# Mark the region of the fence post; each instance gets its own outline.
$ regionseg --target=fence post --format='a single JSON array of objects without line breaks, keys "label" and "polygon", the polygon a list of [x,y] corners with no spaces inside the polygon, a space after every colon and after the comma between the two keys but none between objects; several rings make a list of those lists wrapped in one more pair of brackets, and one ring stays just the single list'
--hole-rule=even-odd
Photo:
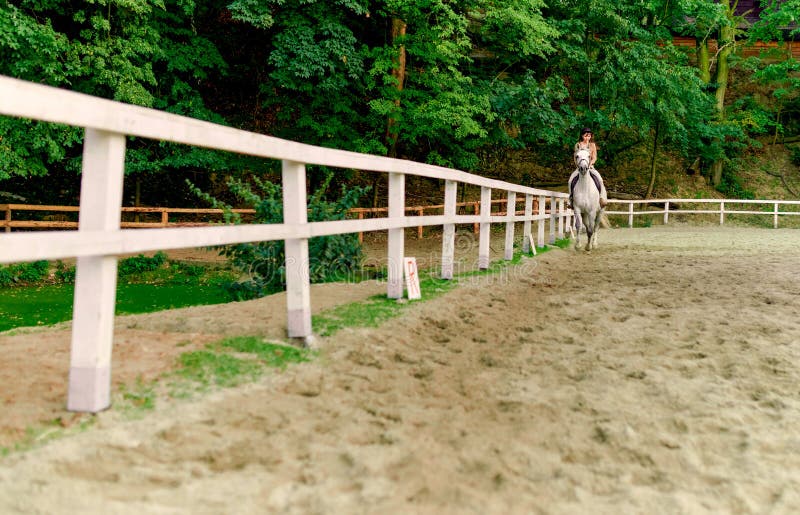
[{"label": "fence post", "polygon": [[[117,276],[117,256],[85,256],[77,258],[74,297],[67,410],[73,411],[90,412],[96,413],[110,406],[111,363]],[[112,233],[120,230],[125,151],[126,141],[124,135],[86,128],[84,142],[79,215],[79,231]]]},{"label": "fence post", "polygon": [[564,199],[559,197],[556,202],[557,202],[558,220],[558,230],[557,234],[559,239],[564,239],[565,222],[565,218]]},{"label": "fence post", "polygon": [[505,260],[513,260],[514,248],[515,224],[513,220],[516,215],[516,193],[512,191],[507,192],[506,215],[509,221],[506,222],[505,243],[505,249],[504,256]]},{"label": "fence post", "polygon": [[532,214],[533,202],[533,196],[530,194],[525,194],[525,208],[524,213],[525,219],[523,227],[523,232],[522,253],[531,253],[530,243],[531,231],[531,222],[530,218]]},{"label": "fence post", "polygon": [[491,222],[489,221],[491,214],[491,196],[492,190],[488,187],[481,187],[480,216],[481,217],[479,239],[479,246],[478,267],[482,270],[488,269],[490,260],[490,252]]},{"label": "fence post", "polygon": [[[455,223],[445,223],[443,226],[442,251],[441,278],[446,279],[453,279],[455,240]],[[445,217],[454,217],[456,213],[457,182],[448,180],[445,183],[444,213]]]},{"label": "fence post", "polygon": [[556,212],[555,197],[550,196],[549,199],[550,212],[549,225],[549,243],[554,244],[556,240]]},{"label": "fence post", "polygon": [[778,227],[778,202],[774,203],[774,218],[773,227],[777,229]]},{"label": "fence post", "polygon": [[669,201],[666,201],[665,204],[665,209],[663,221],[664,225],[668,225],[669,209],[670,204]]},{"label": "fence post", "polygon": [[723,225],[724,223],[725,203],[726,202],[722,201],[720,203],[720,225]]},{"label": "fence post", "polygon": [[629,202],[629,217],[628,224],[629,228],[633,228],[633,202]]},{"label": "fence post", "polygon": [[[311,320],[309,259],[308,238],[293,238],[285,240],[285,260],[288,337],[293,338],[304,338],[312,335]],[[292,161],[282,160],[282,184],[284,224],[298,226],[307,224],[306,171],[304,164]]]},{"label": "fence post", "polygon": [[[404,288],[403,283],[404,227],[388,229],[388,274],[387,297],[396,299],[403,297]],[[405,175],[400,173],[389,173],[388,184],[389,189],[388,214],[389,219],[394,222],[405,217]]]},{"label": "fence post", "polygon": [[5,232],[11,232],[11,207],[10,205],[6,205],[5,216],[6,223]]},{"label": "fence post", "polygon": [[[537,245],[541,248],[545,246],[545,220],[540,218],[537,222]],[[546,196],[538,196],[538,207],[537,214],[541,216],[545,215],[546,211]]]}]

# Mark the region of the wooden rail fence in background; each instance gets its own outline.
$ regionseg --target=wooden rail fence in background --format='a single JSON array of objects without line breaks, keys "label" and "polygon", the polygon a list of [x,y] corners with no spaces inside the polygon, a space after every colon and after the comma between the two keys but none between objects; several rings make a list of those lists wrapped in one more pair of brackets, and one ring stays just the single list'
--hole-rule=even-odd
[{"label": "wooden rail fence in background", "polygon": [[[221,209],[201,208],[137,207],[122,207],[120,228],[144,228],[195,227],[215,225],[223,222],[225,212]],[[0,228],[6,232],[15,230],[66,229],[78,229],[79,206],[32,205],[28,204],[0,204],[0,211],[5,215],[0,221]],[[351,218],[364,219],[388,216],[388,207],[354,208],[350,210]],[[444,204],[434,205],[405,207],[405,212],[422,217],[431,213],[441,214],[444,210]],[[457,209],[476,215],[480,213],[480,201],[456,202]],[[496,199],[492,202],[492,214],[496,216],[504,216],[506,212],[507,199]],[[254,209],[233,209],[230,211],[242,215],[245,220],[256,213]],[[524,201],[517,201],[516,215],[524,214]],[[19,213],[39,213],[35,220],[29,214],[20,220]],[[417,237],[422,239],[424,226],[420,225],[417,229]],[[538,199],[533,199],[533,210],[538,211]],[[473,223],[473,229],[476,234],[479,229],[479,223]],[[363,242],[363,233],[359,233],[359,240]],[[150,217],[149,221],[138,219]],[[18,218],[13,217],[16,211]]]},{"label": "wooden rail fence in background", "polygon": [[[663,223],[668,224],[670,215],[690,214],[719,215],[720,224],[724,224],[726,215],[756,215],[772,217],[775,229],[779,226],[779,217],[800,215],[800,201],[782,200],[708,199],[669,199],[623,200],[611,199],[605,214],[627,216],[629,228],[634,226],[634,217],[663,214]],[[222,224],[224,211],[219,209],[152,207],[122,207],[121,228],[195,227]],[[6,232],[17,230],[56,229],[77,229],[79,206],[59,206],[16,204],[0,204],[0,212],[5,214],[0,220],[0,228]],[[359,220],[388,216],[388,207],[372,208],[354,208],[350,210],[351,217]],[[431,213],[442,214],[445,204],[406,207],[404,211],[421,217]],[[480,200],[456,203],[456,208],[465,213],[480,214]],[[502,216],[506,214],[507,199],[491,200],[493,216]],[[28,216],[23,219],[14,219],[14,212],[44,212],[49,213],[34,221]],[[709,209],[682,209],[677,206],[688,204],[708,205]],[[738,208],[744,205],[771,206],[769,211]],[[233,209],[230,211],[246,216],[255,214],[255,209]],[[420,225],[416,227],[418,239],[424,237],[424,226]],[[781,206],[797,206],[797,211],[781,210]],[[146,221],[131,219],[140,216],[145,217],[150,216],[155,220]],[[515,212],[519,215],[524,213],[524,207],[520,208],[518,200]],[[538,213],[538,199],[533,199],[533,211]],[[473,232],[478,233],[479,223],[473,223]],[[627,206],[624,210],[612,209],[618,205]],[[363,242],[363,233],[359,232],[359,240]]]}]

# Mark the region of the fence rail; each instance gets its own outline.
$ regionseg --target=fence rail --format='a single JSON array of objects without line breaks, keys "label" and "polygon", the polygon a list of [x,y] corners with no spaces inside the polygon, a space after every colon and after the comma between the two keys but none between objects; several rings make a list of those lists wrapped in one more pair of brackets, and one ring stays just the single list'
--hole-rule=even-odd
[{"label": "fence rail", "polygon": [[[643,216],[663,215],[663,222],[667,225],[670,216],[691,214],[708,215],[720,215],[720,224],[724,224],[726,216],[743,214],[772,217],[775,229],[779,226],[779,216],[800,216],[800,201],[784,200],[714,199],[670,199],[627,200],[611,199],[605,214],[627,216],[629,228],[634,226],[634,217]],[[223,220],[224,210],[217,209],[154,207],[122,207],[120,228],[141,228],[192,227],[218,225]],[[0,212],[4,213],[0,226],[6,233],[16,229],[78,229],[77,215],[81,209],[77,206],[67,206],[16,204],[0,204]],[[364,219],[388,216],[388,207],[354,208],[349,211],[350,218]],[[445,204],[404,207],[405,213],[422,217],[431,212],[443,213]],[[495,199],[491,201],[493,216],[506,216],[508,199]],[[480,201],[456,202],[456,208],[479,215],[481,205]],[[43,212],[52,213],[38,220],[31,220],[30,216],[14,220],[14,212]],[[135,221],[125,220],[125,216],[153,215],[159,221]],[[730,206],[753,205],[770,206],[771,210],[746,210]],[[692,204],[709,205],[709,209],[685,209],[678,206]],[[243,215],[255,215],[255,209],[233,209],[230,211]],[[524,215],[524,202],[516,201],[515,215]],[[797,211],[780,210],[781,206],[799,206]],[[420,224],[417,228],[417,238],[422,238],[424,226]],[[612,210],[615,205],[627,205],[626,210]],[[538,199],[534,199],[532,209],[538,213]],[[478,234],[480,223],[473,223],[474,232]],[[173,219],[181,217],[194,218],[193,221]],[[69,213],[74,220],[67,220]],[[640,206],[640,210],[635,210],[635,206]],[[207,218],[199,222],[197,218]],[[359,232],[360,240],[364,233]],[[652,210],[651,206],[660,206]],[[544,213],[550,213],[547,207]]]},{"label": "fence rail", "polygon": [[[120,228],[151,228],[184,227],[218,225],[224,221],[225,210],[211,208],[132,207],[122,207]],[[34,205],[28,204],[0,204],[0,210],[4,215],[0,222],[0,228],[5,232],[16,230],[59,229],[78,229],[79,206]],[[387,217],[389,207],[376,207],[374,208],[353,208],[349,210],[350,218],[364,219],[378,217]],[[420,206],[405,206],[405,212],[422,216],[433,211],[439,213],[444,211],[444,204]],[[508,199],[496,199],[491,202],[493,215],[502,216],[506,214]],[[455,203],[457,210],[467,211],[471,210],[473,214],[480,214],[480,201],[475,201]],[[255,209],[231,209],[230,211],[251,218],[255,213]],[[524,216],[524,202],[517,201],[516,214]],[[423,238],[423,225],[417,226],[417,238]],[[139,220],[140,215],[152,217],[157,220],[147,221]],[[538,210],[538,199],[533,200],[533,212]],[[37,216],[29,214],[20,217],[20,213],[49,213]],[[476,234],[479,229],[479,224],[473,224]],[[363,233],[359,232],[359,240],[363,239]],[[182,218],[176,222],[175,218]]]},{"label": "fence rail", "polygon": [[[110,406],[111,359],[118,255],[139,252],[285,239],[288,336],[308,339],[312,334],[310,300],[308,239],[315,236],[388,230],[387,295],[391,298],[403,297],[404,232],[407,227],[443,226],[441,277],[453,277],[456,224],[479,224],[478,264],[482,269],[489,266],[491,224],[506,224],[505,259],[513,258],[515,224],[523,223],[523,251],[528,247],[533,222],[537,223],[537,245],[544,245],[546,223],[551,241],[562,234],[572,214],[564,207],[566,194],[522,186],[442,167],[402,160],[311,146],[166,113],[0,76],[0,114],[85,128],[77,231],[55,231],[9,232],[0,234],[0,263],[77,257],[67,408],[74,411],[98,412]],[[131,136],[215,149],[282,161],[283,223],[232,225],[206,227],[122,228],[122,189],[127,138]],[[306,166],[315,165],[388,174],[388,204],[386,218],[307,222]],[[444,181],[444,206],[441,215],[406,216],[405,176],[416,175]],[[456,192],[459,183],[480,187],[479,213],[457,214]],[[502,215],[492,212],[493,191],[516,207],[518,194],[525,200],[521,216],[515,208]]]},{"label": "fence rail", "polygon": [[[609,206],[605,211],[607,215],[622,215],[628,217],[628,226],[633,227],[635,216],[663,214],[663,223],[668,224],[670,216],[688,214],[719,215],[720,225],[724,224],[727,215],[737,215],[742,214],[772,217],[774,229],[779,227],[779,216],[791,216],[800,215],[800,210],[794,211],[780,210],[780,206],[800,206],[800,201],[786,200],[717,199],[659,199],[637,200],[621,200],[609,199]],[[689,204],[709,205],[717,208],[703,209],[681,209],[677,206]],[[772,207],[770,211],[743,209],[737,207],[743,205],[759,205]],[[627,210],[622,211],[609,209],[610,206],[621,205],[627,205]],[[634,210],[634,206],[639,206],[647,208],[656,204],[660,209],[644,209]],[[736,206],[733,210],[730,206]]]}]

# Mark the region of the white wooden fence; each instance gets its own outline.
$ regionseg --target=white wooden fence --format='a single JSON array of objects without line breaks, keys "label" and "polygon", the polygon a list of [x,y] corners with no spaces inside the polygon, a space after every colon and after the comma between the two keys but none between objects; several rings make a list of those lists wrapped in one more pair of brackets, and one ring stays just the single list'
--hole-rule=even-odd
[{"label": "white wooden fence", "polygon": [[[545,224],[549,223],[549,242],[563,236],[570,214],[564,205],[566,194],[521,186],[437,166],[306,145],[161,112],[0,76],[0,114],[85,128],[78,231],[0,234],[0,263],[5,263],[77,257],[77,263],[67,409],[78,411],[97,412],[110,406],[111,359],[118,255],[166,249],[199,247],[259,241],[285,240],[288,326],[288,337],[308,338],[312,335],[308,262],[308,239],[315,236],[388,230],[388,297],[403,297],[404,230],[408,227],[443,225],[441,276],[448,279],[453,277],[455,224],[480,224],[478,262],[481,269],[489,267],[491,223],[505,223],[505,259],[512,259],[515,222],[523,222],[523,251],[527,250],[532,221],[537,221],[537,245],[544,246]],[[284,223],[190,228],[120,229],[123,178],[127,135],[172,142],[282,160]],[[388,173],[388,218],[313,222],[307,222],[306,164]],[[417,175],[444,181],[444,215],[405,216],[405,175]],[[456,192],[458,182],[481,188],[481,207],[479,215],[456,215]],[[521,216],[510,208],[504,216],[491,215],[492,191],[499,190],[507,197],[509,206],[515,206],[518,194],[525,197],[525,211]],[[538,213],[532,213],[533,197],[538,197]]]},{"label": "white wooden fence", "polygon": [[[668,224],[670,215],[695,214],[704,214],[719,215],[719,221],[720,225],[724,224],[726,215],[740,214],[773,217],[773,227],[777,229],[779,222],[779,216],[793,216],[800,215],[800,210],[796,211],[780,210],[780,206],[800,206],[800,201],[778,200],[713,199],[665,199],[627,200],[609,199],[609,205],[604,212],[608,215],[628,215],[628,227],[633,227],[635,216],[654,215],[663,214],[663,224]],[[739,206],[771,206],[769,211],[761,210],[743,209]],[[708,209],[692,208],[688,209],[678,207],[687,204],[708,205]],[[626,210],[612,210],[618,205],[628,205]],[[658,205],[659,209],[650,209],[650,205]],[[634,210],[634,206],[639,206],[638,210]]]}]

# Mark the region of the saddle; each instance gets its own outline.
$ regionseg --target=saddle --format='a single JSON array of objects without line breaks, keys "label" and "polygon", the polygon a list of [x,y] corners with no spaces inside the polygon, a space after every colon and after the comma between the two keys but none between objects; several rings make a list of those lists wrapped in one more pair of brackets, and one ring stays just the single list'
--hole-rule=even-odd
[{"label": "saddle", "polygon": [[[593,173],[592,174],[593,170],[589,170],[589,174],[596,186],[598,192],[602,192],[600,181],[597,176]],[[570,184],[570,191],[574,190],[576,184],[580,177],[578,174],[572,180]]]}]

